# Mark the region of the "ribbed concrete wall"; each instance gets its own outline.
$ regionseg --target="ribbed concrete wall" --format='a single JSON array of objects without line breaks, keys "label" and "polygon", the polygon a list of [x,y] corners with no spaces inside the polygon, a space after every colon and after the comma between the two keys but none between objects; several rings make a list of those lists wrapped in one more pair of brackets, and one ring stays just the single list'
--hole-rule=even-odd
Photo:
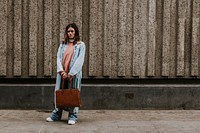
[{"label": "ribbed concrete wall", "polygon": [[49,77],[55,77],[56,73],[56,54],[59,44],[62,39],[65,26],[71,21],[75,21],[80,28],[82,40],[86,43],[87,48],[83,74],[85,78],[90,77],[104,78],[102,77],[118,78],[122,77],[129,78],[133,78],[137,77],[142,78],[154,77],[158,78],[167,77],[172,78],[181,76],[187,78],[196,77],[200,77],[200,46],[200,0],[58,0],[0,0],[0,76],[8,78],[19,77],[25,78],[32,77],[42,78]]}]

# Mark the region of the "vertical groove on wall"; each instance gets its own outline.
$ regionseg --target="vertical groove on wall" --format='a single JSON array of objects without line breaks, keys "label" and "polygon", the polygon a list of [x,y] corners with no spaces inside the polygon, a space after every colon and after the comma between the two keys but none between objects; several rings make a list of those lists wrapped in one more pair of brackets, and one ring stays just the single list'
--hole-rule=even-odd
[{"label": "vertical groove on wall", "polygon": [[68,17],[68,7],[67,9],[68,5],[68,0],[60,0],[60,44],[64,39],[64,35],[66,26],[69,18]]},{"label": "vertical groove on wall", "polygon": [[75,0],[74,3],[75,8],[74,6],[75,17],[75,21],[79,29],[79,32],[81,33],[79,33],[82,39],[82,17],[83,19],[82,14],[82,0]]},{"label": "vertical groove on wall", "polygon": [[125,32],[126,40],[126,44],[125,44],[127,48],[126,49],[126,57],[125,61],[126,67],[126,74],[124,74],[128,77],[131,77],[132,75],[132,57],[133,51],[132,53],[133,49],[132,45],[133,43],[133,23],[132,25],[133,21],[133,1],[131,0],[127,0],[127,5],[126,9],[127,7],[126,16],[126,34]]},{"label": "vertical groove on wall", "polygon": [[162,56],[162,76],[169,76],[169,63],[170,59],[169,61],[170,53],[170,19],[171,21],[170,15],[171,1],[167,0],[164,0],[164,4],[163,19],[163,41]]},{"label": "vertical groove on wall", "polygon": [[60,31],[60,25],[59,21],[60,23],[59,17],[60,19],[59,12],[60,2],[56,0],[53,0],[53,4],[54,6],[52,8],[52,12],[53,10],[52,15],[53,15],[52,22],[52,49],[51,47],[52,51],[52,77],[56,77],[57,73],[56,67],[57,65],[56,59],[57,57],[57,52],[60,40],[60,35],[59,37]]},{"label": "vertical groove on wall", "polygon": [[177,6],[178,8],[177,4],[177,0],[172,0],[171,3],[171,8],[170,23],[170,54],[169,61],[170,59],[169,66],[170,66],[169,71],[169,77],[175,77],[176,75],[176,68],[177,64],[176,66],[177,49],[176,51],[177,47]]},{"label": "vertical groove on wall", "polygon": [[141,4],[140,0],[135,0],[134,5],[134,16],[133,31],[133,71],[132,76],[138,76],[140,75],[139,56],[140,52],[139,54],[140,51],[139,50],[138,44],[140,44],[140,22],[139,20],[141,16],[140,15],[140,9],[141,11],[140,4]]},{"label": "vertical groove on wall", "polygon": [[98,9],[97,11],[98,7],[98,3],[96,0],[90,0],[90,10],[89,27],[89,37],[90,35],[89,42],[89,76],[96,76],[96,72],[97,64],[96,66],[97,58],[97,31],[96,32],[97,28],[97,24],[98,24],[97,20],[98,16],[97,18],[98,11],[97,13]]},{"label": "vertical groove on wall", "polygon": [[8,15],[7,13],[7,43],[6,41],[7,45],[6,43],[7,47],[7,63],[6,65],[7,69],[6,71],[7,77],[11,78],[12,76],[13,78],[13,55],[14,57],[13,50],[14,34],[13,29],[14,31],[14,4],[13,0],[8,0],[7,3],[8,1],[7,11]]},{"label": "vertical groove on wall", "polygon": [[37,45],[38,34],[37,36],[38,30],[38,1],[36,0],[30,0],[29,3],[29,76],[37,76],[37,49],[38,43]]},{"label": "vertical groove on wall", "polygon": [[6,76],[7,59],[7,17],[8,13],[7,8],[7,0],[1,0],[0,3],[0,12],[1,10],[0,15],[0,57],[1,61],[0,66],[0,76]]},{"label": "vertical groove on wall", "polygon": [[104,41],[105,43],[104,38],[104,7],[103,9],[104,5],[104,1],[98,1],[98,7],[97,11],[98,9],[97,14],[98,18],[97,19],[97,31],[96,29],[97,35],[97,41],[95,42],[97,45],[97,56],[96,60],[97,58],[96,64],[97,68],[96,66],[96,76],[100,77],[105,76],[101,73],[103,73],[103,68],[104,66],[103,61],[104,57],[103,55],[104,49],[103,45],[104,47]]},{"label": "vertical groove on wall", "polygon": [[194,0],[187,0],[187,4],[185,5],[187,5],[186,20],[186,34],[185,32],[186,37],[185,35],[186,42],[184,42],[188,45],[185,45],[185,70],[184,69],[185,73],[185,77],[190,77],[191,71],[191,50],[192,52],[191,48],[192,36],[192,31],[191,33],[192,29],[192,1]]},{"label": "vertical groove on wall", "polygon": [[[75,21],[79,29],[79,32],[81,40],[83,41],[83,19],[85,19],[83,16],[83,0],[77,0],[73,2],[75,2],[74,6],[75,4],[74,12],[75,10],[75,20],[77,21]],[[86,50],[88,48],[86,45]]]},{"label": "vertical groove on wall", "polygon": [[74,0],[68,0],[68,7],[64,7],[68,9],[68,19],[69,17],[68,22],[67,24],[72,23],[76,21],[75,18],[75,14],[74,10],[75,4],[74,6],[75,2]]},{"label": "vertical groove on wall", "polygon": [[184,76],[184,65],[185,61],[184,58],[185,54],[184,56],[185,42],[185,28],[186,12],[186,1],[180,1],[182,2],[178,2],[178,31],[177,46],[177,71],[176,76]]},{"label": "vertical groove on wall", "polygon": [[191,76],[198,76],[199,74],[199,59],[200,61],[199,56],[199,50],[200,38],[199,40],[200,36],[200,8],[199,10],[200,6],[200,2],[198,0],[194,0],[193,3],[193,12],[192,17],[193,15],[192,22],[192,47],[191,47],[192,49],[191,54],[192,52],[191,59]]},{"label": "vertical groove on wall", "polygon": [[103,17],[104,21],[104,34],[103,51],[103,76],[110,76],[111,70],[111,57],[110,50],[111,52],[112,39],[111,41],[112,37],[112,10],[113,0],[105,0],[104,3],[104,19]]},{"label": "vertical groove on wall", "polygon": [[16,76],[21,76],[22,62],[22,51],[21,47],[22,43],[22,0],[14,0],[14,71],[13,75]]},{"label": "vertical groove on wall", "polygon": [[147,76],[155,76],[155,55],[156,39],[156,0],[150,0],[148,4],[149,4],[149,14],[148,18],[149,16],[148,29],[148,46],[147,63],[148,63],[147,66]]},{"label": "vertical groove on wall", "polygon": [[37,50],[38,54],[37,57],[38,55],[37,62],[37,73],[38,77],[43,77],[44,71],[44,62],[43,64],[44,60],[44,0],[39,0],[38,3],[38,35],[37,39],[38,37],[37,44],[38,42]]},{"label": "vertical groove on wall", "polygon": [[[22,26],[23,24],[22,29],[22,77],[28,77],[29,67],[29,55],[28,57],[29,53],[29,0],[23,0],[23,4],[22,8],[23,6],[22,17]],[[39,44],[38,47],[40,46]],[[42,68],[44,67],[39,67]],[[41,36],[43,36],[42,34]]]},{"label": "vertical groove on wall", "polygon": [[83,66],[83,77],[88,77],[89,65],[88,57],[89,55],[89,9],[90,5],[89,4],[89,0],[85,0],[83,1],[82,2],[82,25],[83,25],[82,28],[82,40],[85,42],[86,46],[85,62]]},{"label": "vertical groove on wall", "polygon": [[45,3],[44,8],[44,15],[45,13],[44,20],[44,76],[51,76],[52,74],[52,41],[53,31],[52,26],[53,26],[52,24],[53,22],[52,9],[53,11],[52,6],[52,0],[45,0],[44,5]]},{"label": "vertical groove on wall", "polygon": [[156,26],[156,49],[155,53],[156,51],[155,61],[156,65],[155,63],[155,77],[161,77],[161,73],[163,72],[161,70],[162,66],[161,68],[162,64],[162,44],[161,46],[163,39],[162,40],[163,30],[163,24],[162,26],[163,22],[163,0],[156,0],[156,23],[157,21]]}]

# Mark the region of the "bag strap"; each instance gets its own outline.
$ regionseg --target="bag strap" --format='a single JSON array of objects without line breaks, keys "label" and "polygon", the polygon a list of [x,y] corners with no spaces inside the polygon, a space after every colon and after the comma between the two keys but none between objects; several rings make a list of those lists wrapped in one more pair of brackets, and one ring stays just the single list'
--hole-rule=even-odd
[{"label": "bag strap", "polygon": [[[64,85],[65,79],[62,78],[62,82],[61,89],[64,89]],[[72,89],[72,79],[73,79],[72,77],[69,83],[70,83],[69,89]]]},{"label": "bag strap", "polygon": [[62,82],[61,89],[64,89],[64,79],[62,77]]},{"label": "bag strap", "polygon": [[72,82],[73,78],[70,79],[70,84],[69,89],[72,89]]}]

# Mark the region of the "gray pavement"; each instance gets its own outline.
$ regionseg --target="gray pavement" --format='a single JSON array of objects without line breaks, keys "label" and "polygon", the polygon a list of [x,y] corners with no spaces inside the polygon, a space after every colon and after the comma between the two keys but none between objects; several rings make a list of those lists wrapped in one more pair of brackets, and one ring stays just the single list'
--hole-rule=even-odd
[{"label": "gray pavement", "polygon": [[79,120],[76,125],[68,125],[66,120],[67,116],[67,112],[64,112],[63,115],[62,120],[58,122],[46,122],[45,119],[49,116],[50,112],[41,111],[33,110],[0,110],[0,133],[72,133],[70,132],[77,133],[200,133],[200,110],[80,110],[79,115]]}]

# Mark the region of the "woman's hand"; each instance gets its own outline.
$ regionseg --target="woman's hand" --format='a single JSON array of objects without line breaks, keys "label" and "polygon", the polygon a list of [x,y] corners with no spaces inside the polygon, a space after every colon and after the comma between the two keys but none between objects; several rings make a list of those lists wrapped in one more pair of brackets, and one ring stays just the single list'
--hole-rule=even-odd
[{"label": "woman's hand", "polygon": [[68,77],[67,73],[64,71],[63,72],[62,70],[61,75],[63,79],[67,79]]},{"label": "woman's hand", "polygon": [[72,80],[73,76],[72,77],[69,73],[68,76],[67,74],[68,80]]}]

